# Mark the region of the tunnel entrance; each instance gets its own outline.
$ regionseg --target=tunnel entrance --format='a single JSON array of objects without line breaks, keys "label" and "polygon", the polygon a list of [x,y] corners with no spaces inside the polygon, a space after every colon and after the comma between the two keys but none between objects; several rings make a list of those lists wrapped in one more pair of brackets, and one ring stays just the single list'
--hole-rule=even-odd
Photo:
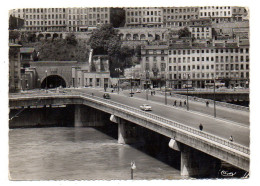
[{"label": "tunnel entrance", "polygon": [[66,87],[66,83],[64,79],[61,77],[57,75],[51,75],[49,76],[48,76],[43,80],[41,84],[41,88],[44,88],[42,89],[46,88],[46,84],[47,84],[47,88],[54,88],[62,86],[62,87]]}]

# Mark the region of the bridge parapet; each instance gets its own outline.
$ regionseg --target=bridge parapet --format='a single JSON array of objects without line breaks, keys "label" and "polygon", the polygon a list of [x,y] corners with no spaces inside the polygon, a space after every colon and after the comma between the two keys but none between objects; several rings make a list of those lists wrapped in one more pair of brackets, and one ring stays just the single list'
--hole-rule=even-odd
[{"label": "bridge parapet", "polygon": [[[216,101],[215,100],[216,105],[219,106],[220,106],[233,109],[238,110],[249,112],[249,107],[247,107],[239,105],[232,104],[224,102]],[[208,102],[213,104],[214,100],[210,99],[206,99],[192,96],[188,96],[188,99],[192,101],[200,102],[205,103],[208,101]],[[174,93],[173,95],[172,93],[172,96],[182,99],[187,99],[187,96],[185,95],[178,94]],[[162,94],[164,94],[163,92]]]}]

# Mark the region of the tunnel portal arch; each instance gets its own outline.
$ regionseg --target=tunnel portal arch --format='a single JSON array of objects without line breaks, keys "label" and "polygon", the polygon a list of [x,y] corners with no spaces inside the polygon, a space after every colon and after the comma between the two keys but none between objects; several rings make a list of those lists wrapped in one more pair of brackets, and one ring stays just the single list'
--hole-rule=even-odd
[{"label": "tunnel portal arch", "polygon": [[[60,87],[66,87],[66,81],[63,79],[64,78],[58,75],[50,75],[46,77],[45,77],[42,82],[41,84],[41,88],[43,88],[43,89],[47,87],[47,88],[54,88],[62,86]],[[47,86],[46,85],[47,83]]]}]

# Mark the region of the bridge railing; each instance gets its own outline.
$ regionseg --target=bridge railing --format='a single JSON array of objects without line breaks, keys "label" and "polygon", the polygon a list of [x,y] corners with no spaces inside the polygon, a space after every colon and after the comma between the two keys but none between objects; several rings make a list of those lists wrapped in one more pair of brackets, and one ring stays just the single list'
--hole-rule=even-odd
[{"label": "bridge railing", "polygon": [[[162,117],[151,113],[146,112],[136,108],[132,107],[119,103],[92,95],[85,93],[65,92],[67,93],[59,93],[37,94],[39,93],[35,94],[22,95],[22,96],[26,98],[38,97],[37,98],[40,99],[39,97],[65,97],[63,96],[70,97],[76,97],[80,96],[80,98],[91,100],[94,102],[98,102],[109,107],[113,106],[114,109],[122,108],[119,110],[132,115],[138,114],[138,117],[141,117],[145,119],[150,119],[151,122],[154,122],[159,121],[161,123],[167,124],[169,126],[174,127],[183,131],[188,132],[193,134],[204,138],[220,144],[230,148],[249,155],[251,153],[250,152],[249,148],[241,145],[219,137],[212,134],[209,134],[185,125]],[[14,96],[10,96],[10,98],[19,98],[21,95],[12,95]]]},{"label": "bridge railing", "polygon": [[[232,104],[218,101],[215,101],[216,105],[237,110],[246,111],[248,112],[249,111],[249,107],[247,107],[239,105]],[[188,99],[192,101],[200,102],[205,103],[208,101],[209,103],[213,104],[214,100],[210,99],[208,99],[200,98],[192,96],[188,96]],[[185,95],[178,94],[174,93],[170,94],[174,97],[181,99],[187,99],[187,96]],[[163,92],[162,94],[164,94]]]},{"label": "bridge railing", "polygon": [[192,128],[187,126],[183,124],[178,123],[171,120],[169,120],[157,115],[143,111],[139,109],[135,108],[125,105],[109,100],[106,100],[99,97],[94,96],[84,93],[79,93],[83,96],[85,96],[89,98],[94,98],[95,100],[99,100],[99,101],[108,103],[117,107],[122,108],[126,111],[125,112],[129,113],[129,111],[136,113],[137,113],[143,116],[143,115],[154,120],[161,121],[159,122],[165,123],[171,126],[173,126],[179,129],[189,132],[193,134],[198,135],[209,140],[216,142],[228,147],[239,151],[249,155],[250,153],[250,149],[241,145],[222,138],[218,137],[214,135],[203,132],[197,129]]}]

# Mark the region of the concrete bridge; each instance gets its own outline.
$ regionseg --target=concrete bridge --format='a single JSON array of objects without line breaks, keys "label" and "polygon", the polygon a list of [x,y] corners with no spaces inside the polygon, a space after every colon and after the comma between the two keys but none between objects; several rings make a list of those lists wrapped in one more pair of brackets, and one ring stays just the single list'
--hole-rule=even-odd
[{"label": "concrete bridge", "polygon": [[[220,159],[246,171],[249,171],[249,163],[250,151],[248,145],[242,145],[203,131],[194,128],[167,118],[162,117],[152,113],[145,112],[133,107],[113,101],[104,99],[90,94],[80,93],[56,93],[51,94],[37,93],[38,94],[18,95],[10,95],[9,102],[10,109],[17,109],[56,105],[74,105],[74,127],[89,126],[94,126],[101,125],[103,121],[96,122],[97,118],[101,118],[102,113],[110,114],[110,120],[118,124],[118,143],[130,143],[132,138],[128,135],[129,125],[133,124],[138,125],[163,135],[169,138],[169,147],[181,153],[181,175],[194,176],[200,174],[206,174],[215,169],[216,164]],[[15,118],[10,120],[10,124],[18,119]]]}]

